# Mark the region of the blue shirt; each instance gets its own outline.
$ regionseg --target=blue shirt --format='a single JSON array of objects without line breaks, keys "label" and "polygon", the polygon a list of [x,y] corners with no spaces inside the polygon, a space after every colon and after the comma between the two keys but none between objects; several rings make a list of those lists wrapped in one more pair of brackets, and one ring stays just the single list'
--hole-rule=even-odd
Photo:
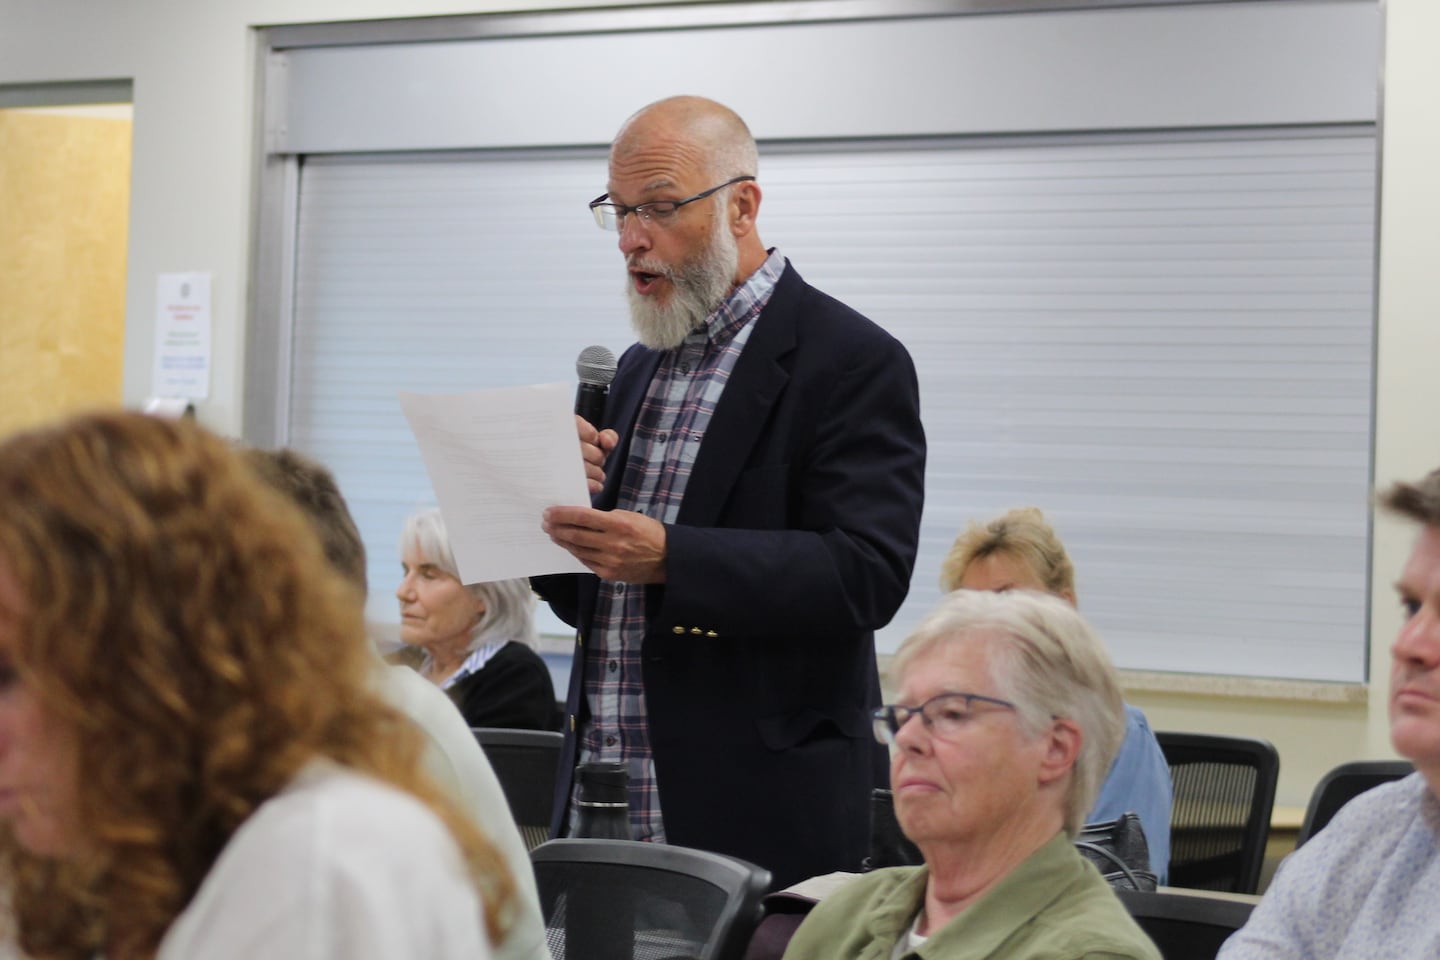
[{"label": "blue shirt", "polygon": [[1112,820],[1127,812],[1137,813],[1145,834],[1152,867],[1162,885],[1167,882],[1170,851],[1170,825],[1172,802],[1172,783],[1168,763],[1142,711],[1126,703],[1126,731],[1124,741],[1102,785],[1094,806],[1085,822]]}]

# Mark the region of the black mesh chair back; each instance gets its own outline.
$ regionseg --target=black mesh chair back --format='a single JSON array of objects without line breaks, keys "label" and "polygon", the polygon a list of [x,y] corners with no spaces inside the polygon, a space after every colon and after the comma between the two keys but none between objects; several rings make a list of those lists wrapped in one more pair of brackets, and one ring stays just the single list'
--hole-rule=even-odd
[{"label": "black mesh chair back", "polygon": [[1414,772],[1413,764],[1403,760],[1373,760],[1349,762],[1339,765],[1324,776],[1312,794],[1296,843],[1297,848],[1321,830],[1345,804],[1358,795],[1384,783],[1403,778]]},{"label": "black mesh chair back", "polygon": [[1116,894],[1138,924],[1155,943],[1164,960],[1214,960],[1225,940],[1248,920],[1254,904],[1237,900],[1168,892],[1141,892],[1117,890]]},{"label": "black mesh chair back", "polygon": [[1258,890],[1268,836],[1279,769],[1279,755],[1270,743],[1261,739],[1159,731],[1155,735],[1170,767],[1173,790],[1169,879],[1169,886],[1252,894]]},{"label": "black mesh chair back", "polygon": [[770,885],[770,871],[728,856],[674,846],[621,840],[565,839],[548,842],[531,852],[551,956],[559,960],[741,960],[759,919],[761,900]]},{"label": "black mesh chair back", "polygon": [[923,856],[917,847],[904,835],[895,812],[893,791],[885,788],[873,788],[871,799],[871,821],[869,854],[861,866],[864,871],[896,866],[907,866],[924,864]]},{"label": "black mesh chair back", "polygon": [[472,728],[472,732],[485,753],[495,772],[528,850],[533,850],[548,839],[563,737],[560,732],[493,728]]}]

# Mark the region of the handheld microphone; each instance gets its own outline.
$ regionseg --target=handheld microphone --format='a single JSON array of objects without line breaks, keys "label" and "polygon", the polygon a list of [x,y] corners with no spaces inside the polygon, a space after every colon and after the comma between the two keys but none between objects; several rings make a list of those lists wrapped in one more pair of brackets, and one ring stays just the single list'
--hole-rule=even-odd
[{"label": "handheld microphone", "polygon": [[575,402],[575,413],[599,428],[603,417],[608,389],[616,374],[616,358],[612,351],[602,346],[588,346],[577,357],[576,370],[579,381]]}]

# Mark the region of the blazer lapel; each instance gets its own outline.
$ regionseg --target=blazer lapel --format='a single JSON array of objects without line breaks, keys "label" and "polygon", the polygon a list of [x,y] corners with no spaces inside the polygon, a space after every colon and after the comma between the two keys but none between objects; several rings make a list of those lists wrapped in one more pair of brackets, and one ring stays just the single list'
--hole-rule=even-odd
[{"label": "blazer lapel", "polygon": [[715,522],[769,417],[769,413],[788,382],[791,374],[781,361],[795,346],[795,307],[804,282],[788,263],[769,301],[761,313],[733,370],[707,427],[687,485],[677,522],[702,527]]}]

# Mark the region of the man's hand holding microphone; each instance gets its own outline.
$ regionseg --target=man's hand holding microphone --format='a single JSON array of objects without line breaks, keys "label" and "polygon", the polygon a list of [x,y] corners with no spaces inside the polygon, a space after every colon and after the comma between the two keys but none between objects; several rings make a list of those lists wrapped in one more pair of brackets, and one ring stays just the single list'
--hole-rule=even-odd
[{"label": "man's hand holding microphone", "polygon": [[[568,551],[601,579],[632,583],[665,582],[665,527],[658,521],[637,512],[617,510],[603,511],[588,507],[552,506],[544,511],[542,528],[552,541]],[[603,420],[606,397],[617,367],[613,353],[604,347],[592,346],[582,351],[577,361],[576,425],[590,493],[595,494],[604,487],[606,459],[618,444],[618,434],[612,429],[600,430],[594,425]]]}]

